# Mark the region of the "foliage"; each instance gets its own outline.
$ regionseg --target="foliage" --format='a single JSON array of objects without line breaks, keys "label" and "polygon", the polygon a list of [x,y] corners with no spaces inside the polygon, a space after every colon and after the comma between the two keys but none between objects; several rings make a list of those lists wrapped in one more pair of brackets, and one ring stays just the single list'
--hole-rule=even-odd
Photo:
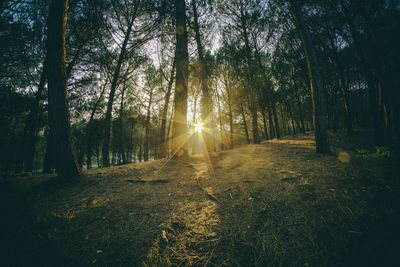
[{"label": "foliage", "polygon": [[392,154],[392,150],[389,147],[385,146],[375,146],[375,152],[372,152],[368,150],[362,148],[360,149],[356,149],[356,152],[359,154],[364,158],[378,158],[376,159],[390,158]]}]

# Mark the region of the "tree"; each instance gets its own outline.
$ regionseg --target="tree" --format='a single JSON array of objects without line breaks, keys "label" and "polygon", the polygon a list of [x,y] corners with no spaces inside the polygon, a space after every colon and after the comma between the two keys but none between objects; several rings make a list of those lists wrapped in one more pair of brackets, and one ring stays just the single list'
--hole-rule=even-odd
[{"label": "tree", "polygon": [[[206,128],[212,128],[213,123],[212,118],[213,101],[210,93],[209,84],[209,72],[208,65],[205,59],[204,54],[204,49],[202,43],[197,7],[196,0],[192,0],[192,6],[194,25],[196,45],[197,45],[198,59],[198,64],[200,71],[200,80],[202,96],[201,101],[201,119],[204,123]],[[211,152],[214,148],[213,136],[211,135],[212,131],[207,132],[206,130],[204,133],[204,139],[207,150]]]},{"label": "tree", "polygon": [[53,145],[56,151],[56,170],[59,176],[66,178],[76,178],[79,174],[79,170],[74,158],[72,151],[70,136],[70,128],[68,110],[66,98],[67,82],[66,77],[65,54],[65,37],[67,18],[68,4],[68,0],[53,0],[50,6],[48,20],[47,50],[48,66],[48,80],[49,102],[49,118],[50,126],[56,138]]},{"label": "tree", "polygon": [[[113,19],[110,23],[110,27],[113,29],[114,39],[116,44],[119,49],[117,60],[114,66],[112,66],[113,72],[110,90],[105,117],[104,140],[102,151],[102,156],[103,166],[110,166],[109,157],[110,137],[112,112],[115,94],[118,87],[121,83],[120,78],[121,71],[129,58],[132,58],[145,43],[153,38],[157,31],[155,26],[158,25],[158,19],[153,17],[152,15],[155,11],[154,3],[142,0],[130,1],[125,1],[121,3],[117,1],[112,0]],[[123,39],[122,44],[118,44],[118,39]],[[106,49],[113,49],[116,47],[112,46]]]},{"label": "tree", "polygon": [[189,63],[188,46],[188,39],[186,23],[186,5],[185,0],[175,0],[175,7],[176,31],[176,78],[174,102],[174,116],[172,130],[172,148],[178,157],[187,155],[187,108],[188,86],[188,67]]},{"label": "tree", "polygon": [[109,161],[109,150],[110,140],[111,120],[111,116],[113,105],[115,92],[118,85],[118,81],[122,65],[125,58],[126,51],[128,43],[131,33],[134,21],[135,21],[137,9],[137,4],[133,8],[133,12],[128,19],[128,22],[124,34],[124,38],[121,47],[116,65],[112,79],[110,91],[107,106],[107,110],[105,115],[104,136],[104,141],[102,151],[102,160],[103,166],[109,166],[110,162]]},{"label": "tree", "polygon": [[323,80],[317,56],[315,51],[314,45],[303,17],[301,8],[295,0],[291,0],[290,3],[291,10],[295,19],[296,27],[298,29],[301,39],[306,57],[311,89],[312,93],[315,128],[316,152],[319,153],[329,153],[330,151],[329,140],[326,125],[326,118],[325,120],[326,112],[324,102]]},{"label": "tree", "polygon": [[42,106],[40,102],[43,100],[45,79],[44,65],[46,50],[45,38],[47,11],[47,4],[43,3],[38,3],[34,4],[30,3],[14,3],[7,1],[1,10],[0,15],[0,58],[1,63],[0,72],[0,86],[2,90],[9,88],[16,91],[20,91],[25,88],[24,94],[30,98],[29,105],[29,114],[25,118],[21,140],[17,140],[19,145],[15,152],[17,153],[16,164],[17,172],[22,171],[24,167],[26,171],[32,171],[34,156],[36,142],[38,138],[37,134],[44,122],[44,116]]},{"label": "tree", "polygon": [[39,84],[37,90],[34,101],[31,108],[25,127],[24,133],[25,137],[24,143],[25,149],[25,157],[24,161],[25,165],[25,171],[30,173],[33,169],[33,161],[38,128],[38,118],[40,114],[40,110],[42,106],[41,103],[43,99],[44,91],[45,84],[47,79],[47,64],[45,59]]},{"label": "tree", "polygon": [[[259,11],[262,7],[259,5],[265,4],[259,1],[249,1],[234,0],[230,1],[221,1],[218,7],[222,18],[225,18],[224,24],[227,24],[223,35],[225,35],[225,39],[230,39],[227,35],[233,35],[241,41],[238,45],[243,52],[242,55],[245,66],[243,70],[247,82],[245,85],[248,96],[250,113],[251,113],[253,143],[259,143],[258,124],[258,115],[256,101],[256,82],[254,72],[256,71],[251,43],[250,44],[251,28],[256,20],[256,18],[260,15]],[[231,23],[236,27],[230,27]]]},{"label": "tree", "polygon": [[86,163],[87,169],[90,169],[92,164],[92,150],[95,143],[95,141],[99,141],[95,138],[93,138],[96,132],[95,128],[96,124],[94,117],[98,108],[98,107],[103,99],[103,97],[105,90],[105,89],[107,85],[107,79],[105,83],[102,87],[102,91],[101,89],[100,95],[94,102],[90,115],[89,120],[86,126],[86,147],[87,165]]},{"label": "tree", "polygon": [[156,87],[160,82],[158,69],[157,71],[153,65],[149,65],[146,69],[146,89],[148,97],[148,104],[146,108],[145,129],[144,153],[144,161],[148,161],[149,159],[150,134],[151,118],[151,107],[153,103],[154,99],[154,92]]},{"label": "tree", "polygon": [[160,157],[166,157],[168,146],[166,140],[169,138],[166,138],[166,131],[167,115],[169,107],[170,99],[171,95],[171,91],[174,81],[175,77],[176,57],[175,55],[174,55],[168,82],[167,89],[165,96],[165,100],[163,108],[161,120],[160,137],[160,147],[161,145],[160,152]]}]

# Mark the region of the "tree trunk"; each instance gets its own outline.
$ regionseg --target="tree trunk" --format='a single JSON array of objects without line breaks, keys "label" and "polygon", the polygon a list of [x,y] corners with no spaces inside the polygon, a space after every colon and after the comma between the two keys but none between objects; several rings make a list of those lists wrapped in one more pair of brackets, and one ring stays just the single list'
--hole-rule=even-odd
[{"label": "tree trunk", "polygon": [[110,165],[109,160],[110,135],[111,129],[111,118],[115,92],[118,85],[118,81],[122,65],[125,58],[126,50],[129,39],[132,29],[133,24],[134,22],[135,16],[132,16],[131,20],[129,21],[127,29],[125,33],[124,40],[121,48],[116,67],[114,72],[110,90],[109,98],[108,100],[105,119],[104,124],[104,135],[102,152],[102,156],[103,166],[106,167]]},{"label": "tree trunk", "polygon": [[153,93],[154,88],[151,88],[150,92],[149,103],[147,109],[147,114],[145,124],[145,132],[144,151],[144,161],[148,161],[149,159],[149,155],[150,129],[150,122],[151,108]]},{"label": "tree trunk", "polygon": [[262,111],[263,122],[263,126],[265,135],[265,140],[268,140],[269,139],[268,136],[266,121],[266,117],[265,110],[264,108]]},{"label": "tree trunk", "polygon": [[[96,101],[91,113],[89,121],[86,128],[86,140],[87,148],[86,146],[87,158],[87,169],[90,169],[91,167],[91,158],[93,139],[92,141],[93,129],[94,116],[96,112],[98,106],[103,97],[107,83],[105,83],[103,87],[99,97]],[[100,167],[99,164],[98,167]]]},{"label": "tree trunk", "polygon": [[292,129],[294,136],[296,133],[296,129],[294,120],[292,117],[291,121],[292,125]]},{"label": "tree trunk", "polygon": [[324,102],[323,82],[319,66],[318,60],[316,55],[311,37],[305,24],[301,10],[301,8],[295,0],[290,1],[292,11],[295,18],[296,27],[298,28],[306,57],[306,59],[309,76],[313,102],[313,108],[315,120],[315,129],[316,151],[318,153],[329,153],[330,151],[328,133],[326,127],[326,112]]},{"label": "tree trunk", "polygon": [[174,113],[174,108],[173,108],[170,115],[168,126],[166,137],[166,147],[167,151],[166,152],[167,157],[171,156],[170,155],[171,145],[170,138],[171,140],[171,127],[173,119]]},{"label": "tree trunk", "polygon": [[228,106],[228,113],[230,129],[229,139],[230,141],[230,149],[233,149],[234,144],[233,143],[233,123],[232,104],[232,90],[229,77],[227,73],[225,72],[223,72],[223,81],[225,86],[227,98],[226,96],[226,102]]},{"label": "tree trunk", "polygon": [[286,106],[289,113],[290,119],[291,117],[291,121],[293,132],[293,134],[296,134],[296,128],[294,122],[294,118],[292,110],[289,102],[287,100],[286,102]]},{"label": "tree trunk", "polygon": [[97,164],[97,168],[100,168],[101,164],[100,157],[100,153],[99,144],[96,145],[96,150]]},{"label": "tree trunk", "polygon": [[70,130],[69,117],[66,99],[66,93],[67,85],[65,69],[65,35],[67,19],[68,0],[53,0],[50,7],[48,19],[47,51],[48,65],[48,85],[49,117],[50,127],[53,129],[57,142],[54,142],[56,154],[56,169],[59,176],[66,178],[73,178],[79,176],[79,170],[77,165],[73,156],[70,138]]},{"label": "tree trunk", "polygon": [[327,108],[330,109],[331,117],[331,119],[332,129],[335,134],[337,131],[337,95],[336,88],[332,87],[334,86],[329,86],[329,93],[327,93],[326,98],[327,100],[328,98],[327,104],[328,102]]},{"label": "tree trunk", "polygon": [[242,5],[240,8],[240,14],[241,24],[245,46],[247,62],[248,71],[248,75],[250,100],[250,108],[252,120],[253,139],[253,143],[257,144],[260,142],[259,137],[258,131],[258,127],[257,108],[255,98],[255,81],[253,75],[252,59],[251,55],[251,51],[248,34],[247,29],[247,22],[244,9]]},{"label": "tree trunk", "polygon": [[250,140],[248,131],[246,119],[244,110],[243,105],[242,103],[241,106],[241,113],[243,121],[244,128],[246,137],[247,144],[250,144]]},{"label": "tree trunk", "polygon": [[[336,127],[337,113],[337,98],[341,91],[343,95],[345,113],[344,115],[344,119],[347,131],[347,135],[350,136],[353,134],[353,126],[352,109],[349,98],[346,86],[348,85],[343,82],[345,78],[344,71],[345,67],[341,61],[336,62],[338,63],[334,63],[334,67],[338,70],[338,78],[334,82],[337,88],[335,88],[335,105],[334,122],[335,122],[334,126]],[[332,33],[328,29],[329,41],[331,48],[334,52],[333,56],[338,57],[337,49],[334,42],[334,37]]]},{"label": "tree trunk", "polygon": [[124,96],[126,88],[125,83],[122,89],[121,96],[120,110],[119,123],[119,128],[120,139],[119,143],[120,147],[119,151],[122,159],[122,163],[126,163],[127,161],[124,148],[124,139],[123,128],[124,130],[123,121],[123,115],[124,109],[123,111],[124,100]]},{"label": "tree trunk", "polygon": [[273,126],[272,112],[272,108],[270,104],[268,104],[268,117],[270,132],[270,138],[272,139],[277,136],[275,134],[274,124]]},{"label": "tree trunk", "polygon": [[90,138],[91,134],[92,136],[93,128],[93,123],[90,119],[88,123],[86,126],[86,153],[87,157],[86,162],[86,168],[87,170],[91,169],[92,161],[92,141]]},{"label": "tree trunk", "polygon": [[281,113],[280,111],[281,117],[282,126],[283,130],[282,128],[283,132],[283,135],[286,135],[285,130],[286,130],[285,127],[286,129],[285,125],[285,121],[283,109],[283,105],[280,105],[281,109]]},{"label": "tree trunk", "polygon": [[[135,121],[133,119],[129,120],[130,124],[129,122],[130,127],[129,132],[129,141],[127,147],[128,147],[127,152],[127,156],[128,162],[132,162],[132,152],[134,151],[133,138],[133,134],[135,126]],[[135,161],[135,158],[133,158],[133,161]]]},{"label": "tree trunk", "polygon": [[173,63],[171,68],[170,79],[168,82],[168,86],[165,98],[165,101],[163,109],[161,121],[160,140],[161,149],[160,153],[160,157],[166,157],[167,144],[166,141],[166,128],[167,116],[169,105],[172,86],[174,81],[174,77],[176,62],[176,55],[174,55]]},{"label": "tree trunk", "polygon": [[[24,166],[26,172],[31,172],[33,169],[33,161],[35,149],[37,135],[38,129],[37,130],[38,117],[40,112],[41,106],[41,102],[43,97],[45,84],[47,79],[47,57],[43,64],[43,68],[40,79],[34,102],[30,111],[24,131],[25,139],[25,151]],[[72,60],[66,68],[66,78],[68,79],[76,62],[82,49],[86,42],[83,42],[79,47]]]},{"label": "tree trunk", "polygon": [[339,85],[341,86],[344,100],[345,114],[345,120],[347,132],[348,137],[353,135],[353,123],[352,108],[350,104],[350,101],[348,93],[347,88],[346,89],[347,84],[343,84],[343,82]]},{"label": "tree trunk", "polygon": [[[195,37],[197,47],[200,70],[202,98],[201,99],[201,117],[205,127],[210,129],[214,128],[213,119],[211,118],[213,106],[213,102],[211,97],[210,92],[208,81],[208,67],[204,59],[204,55],[203,48],[201,41],[200,27],[198,21],[198,16],[196,4],[196,0],[192,0],[192,6],[194,23]],[[206,147],[208,151],[214,151],[214,145],[213,136],[209,133],[213,131],[204,131],[203,134]]]},{"label": "tree trunk", "polygon": [[217,93],[218,110],[219,121],[220,131],[220,137],[221,151],[224,150],[224,136],[223,129],[222,116],[221,105],[218,92]]},{"label": "tree trunk", "polygon": [[40,79],[34,102],[30,111],[25,127],[24,131],[25,139],[25,157],[24,161],[25,165],[25,171],[30,173],[33,169],[33,161],[35,149],[37,134],[38,129],[37,128],[38,118],[41,107],[41,101],[43,97],[45,84],[47,77],[47,60],[45,60],[43,64],[43,68]]},{"label": "tree trunk", "polygon": [[303,112],[299,96],[297,92],[297,91],[296,87],[295,90],[296,94],[295,94],[297,106],[299,111],[299,115],[301,126],[301,130],[304,134],[306,131],[305,125],[304,121]]},{"label": "tree trunk", "polygon": [[369,66],[373,65],[369,60],[361,39],[357,32],[356,27],[353,16],[348,7],[346,3],[342,0],[341,3],[343,7],[343,12],[347,20],[352,38],[354,39],[354,44],[359,55],[361,60],[361,68],[364,73],[368,86],[371,109],[371,114],[374,131],[374,143],[377,145],[382,145],[384,137],[383,129],[384,129],[382,105],[381,104],[381,94],[379,84],[375,78]]},{"label": "tree trunk", "polygon": [[231,99],[231,95],[229,92],[228,99],[228,112],[229,116],[230,132],[230,149],[233,149],[234,145],[233,140],[233,119],[232,108]]},{"label": "tree trunk", "polygon": [[188,57],[188,39],[186,27],[186,7],[185,0],[175,0],[176,12],[176,76],[175,95],[174,99],[175,105],[174,117],[172,129],[172,144],[173,152],[178,157],[187,156],[187,108],[188,86],[188,66],[189,62]]},{"label": "tree trunk", "polygon": [[[281,136],[279,130],[279,123],[276,112],[276,104],[272,95],[272,101],[271,98],[268,94],[270,93],[272,94],[272,92],[271,90],[267,90],[270,92],[267,92],[266,98],[268,109],[271,110],[272,108],[274,118],[276,133],[276,138],[278,138],[278,140]],[[261,61],[261,57],[258,50],[256,43],[255,46],[255,51],[259,67],[262,72],[264,80],[266,87],[269,82],[268,77],[267,79],[266,71]],[[271,133],[271,139],[272,137],[272,131]],[[266,112],[264,111],[263,111],[264,113]],[[265,116],[265,114],[262,115]]]},{"label": "tree trunk", "polygon": [[279,122],[277,114],[275,102],[274,101],[271,103],[272,109],[274,120],[276,136],[277,139],[280,139],[281,137],[279,126]]},{"label": "tree trunk", "polygon": [[[192,155],[198,154],[197,144],[198,142],[199,137],[198,133],[195,132],[191,135],[190,140],[191,138],[192,151]],[[197,124],[196,123],[197,107],[198,96],[198,93],[194,92],[194,103],[192,121],[193,125]]]},{"label": "tree trunk", "polygon": [[8,129],[7,134],[9,141],[6,147],[7,151],[8,151],[12,152],[10,154],[12,155],[6,155],[1,159],[5,161],[5,165],[4,174],[7,176],[11,174],[13,170],[15,174],[16,170],[17,171],[15,167],[13,165],[15,159],[14,156],[19,156],[14,154],[13,152],[17,146],[16,141],[17,143],[17,135],[16,128],[17,130],[18,119],[16,116],[12,116],[12,118],[10,118],[10,121]]},{"label": "tree trunk", "polygon": [[43,173],[45,174],[52,173],[54,169],[55,164],[54,163],[55,154],[53,150],[54,150],[54,146],[52,143],[54,139],[54,135],[52,129],[50,128],[47,135],[46,142],[46,148],[44,161],[43,168]]},{"label": "tree trunk", "polygon": [[142,145],[143,135],[142,131],[140,131],[139,146],[139,154],[138,152],[139,156],[139,162],[143,161],[142,160]]}]

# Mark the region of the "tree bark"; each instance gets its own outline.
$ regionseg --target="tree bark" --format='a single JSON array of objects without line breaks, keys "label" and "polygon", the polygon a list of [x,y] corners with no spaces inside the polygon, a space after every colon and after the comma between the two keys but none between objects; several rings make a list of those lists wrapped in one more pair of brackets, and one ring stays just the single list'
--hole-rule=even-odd
[{"label": "tree bark", "polygon": [[[31,172],[33,169],[33,161],[37,136],[38,128],[37,130],[38,117],[40,112],[41,106],[41,102],[43,99],[44,89],[47,79],[47,58],[43,62],[43,67],[39,83],[34,102],[30,111],[24,131],[25,135],[25,151],[24,166],[26,172]],[[72,60],[66,68],[66,80],[71,75],[73,67],[76,63],[82,49],[88,40],[85,40],[79,47]]]},{"label": "tree bark", "polygon": [[175,72],[176,60],[176,55],[174,55],[173,63],[171,68],[170,79],[168,82],[168,86],[165,98],[165,101],[163,109],[161,121],[160,140],[161,149],[160,153],[160,157],[166,157],[167,146],[166,139],[166,128],[167,116],[169,105],[172,86],[175,78],[174,76]]},{"label": "tree bark", "polygon": [[306,57],[308,72],[310,81],[310,85],[312,93],[315,128],[316,152],[319,153],[329,153],[330,151],[328,133],[326,127],[326,112],[324,102],[323,82],[318,61],[311,37],[305,24],[301,10],[301,8],[295,0],[291,0],[290,3],[291,9],[295,19],[296,26],[300,34],[301,39]]},{"label": "tree bark", "polygon": [[174,99],[175,105],[174,117],[172,129],[172,147],[176,157],[187,156],[187,108],[188,86],[188,67],[189,63],[188,56],[188,39],[186,27],[186,7],[185,0],[175,0],[176,14],[176,42],[177,40],[176,49],[176,74],[175,95]]},{"label": "tree bark", "polygon": [[66,98],[66,93],[67,85],[65,67],[65,35],[67,19],[68,0],[53,0],[50,6],[48,21],[47,49],[48,67],[49,117],[50,127],[53,129],[57,142],[54,142],[56,154],[56,169],[59,176],[66,178],[73,178],[79,176],[79,170],[73,155],[70,139],[70,130],[69,117]]}]

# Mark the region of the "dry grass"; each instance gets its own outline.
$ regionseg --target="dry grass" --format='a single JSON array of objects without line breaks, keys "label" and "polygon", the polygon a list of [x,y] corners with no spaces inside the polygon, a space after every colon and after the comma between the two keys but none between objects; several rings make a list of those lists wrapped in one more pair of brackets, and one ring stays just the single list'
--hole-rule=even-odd
[{"label": "dry grass", "polygon": [[[29,241],[37,243],[34,247],[27,245],[13,253],[13,243],[5,250],[10,252],[11,265],[47,265],[154,266],[377,266],[396,264],[400,204],[399,169],[390,159],[365,159],[355,153],[354,148],[365,146],[364,133],[359,133],[358,139],[350,140],[339,134],[332,135],[334,154],[326,156],[314,154],[313,136],[309,134],[266,142],[260,145],[252,145],[210,155],[209,159],[198,155],[182,161],[157,161],[88,171],[78,183],[70,185],[59,185],[50,177],[24,177],[12,182],[4,183],[15,196],[15,209],[20,211],[17,216],[12,217],[13,210],[9,208],[6,212],[11,219],[23,219],[24,223],[8,227],[10,231],[6,238],[16,238],[18,244]],[[25,258],[11,257],[24,253]],[[11,193],[3,196],[10,199]]]}]

